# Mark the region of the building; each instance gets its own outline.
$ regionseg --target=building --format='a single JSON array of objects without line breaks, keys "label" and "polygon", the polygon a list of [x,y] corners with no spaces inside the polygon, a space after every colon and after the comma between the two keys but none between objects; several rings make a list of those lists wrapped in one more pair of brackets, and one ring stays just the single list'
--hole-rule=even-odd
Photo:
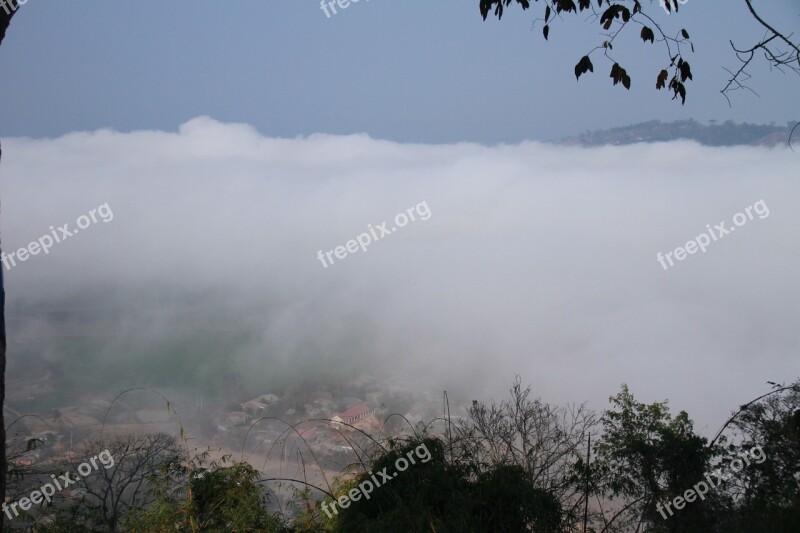
[{"label": "building", "polygon": [[243,412],[230,412],[227,417],[227,422],[232,425],[243,425],[247,424],[249,417],[247,413]]},{"label": "building", "polygon": [[240,404],[240,406],[244,412],[257,416],[265,414],[270,405],[279,399],[275,394],[265,394]]},{"label": "building", "polygon": [[244,412],[257,416],[265,413],[268,406],[254,400],[250,400],[239,405]]},{"label": "building", "polygon": [[335,416],[332,419],[335,425],[343,423],[352,425],[356,422],[376,413],[376,410],[370,410],[368,406],[364,403],[360,403]]}]

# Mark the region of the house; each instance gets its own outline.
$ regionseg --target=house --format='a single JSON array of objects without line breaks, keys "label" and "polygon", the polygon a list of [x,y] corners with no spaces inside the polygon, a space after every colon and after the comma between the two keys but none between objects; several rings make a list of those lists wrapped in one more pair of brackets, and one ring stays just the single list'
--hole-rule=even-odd
[{"label": "house", "polygon": [[244,412],[254,415],[258,416],[266,412],[268,406],[255,400],[250,400],[239,405]]},{"label": "house", "polygon": [[376,413],[375,409],[370,410],[366,403],[360,403],[331,418],[335,426],[343,423],[351,425],[360,420],[368,416]]},{"label": "house", "polygon": [[271,394],[266,394],[259,397],[260,401],[264,404],[269,405],[275,402],[279,399],[276,395],[269,393]]},{"label": "house", "polygon": [[41,455],[39,451],[29,450],[20,455],[14,462],[20,466],[31,466],[39,460]]},{"label": "house", "polygon": [[279,399],[275,394],[265,394],[240,404],[242,410],[253,415],[260,415],[264,414],[270,405]]},{"label": "house", "polygon": [[248,422],[249,416],[246,412],[230,412],[227,417],[227,422],[232,425],[244,425]]}]

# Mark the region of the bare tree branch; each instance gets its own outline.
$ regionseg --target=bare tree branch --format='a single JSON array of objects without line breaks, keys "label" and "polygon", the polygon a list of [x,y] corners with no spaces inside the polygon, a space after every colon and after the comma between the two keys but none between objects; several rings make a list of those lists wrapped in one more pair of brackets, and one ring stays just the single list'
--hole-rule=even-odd
[{"label": "bare tree branch", "polygon": [[[724,69],[732,75],[721,92],[731,106],[729,94],[734,91],[744,89],[758,94],[745,84],[751,77],[746,70],[757,56],[757,52],[761,51],[770,66],[782,72],[787,68],[800,76],[800,43],[792,40],[793,34],[785,35],[763,19],[756,11],[752,4],[752,0],[745,0],[748,9],[755,20],[766,29],[765,35],[756,43],[748,48],[740,49],[730,40],[730,45],[741,64],[739,69],[734,72],[728,69]],[[775,47],[781,43],[788,47],[787,51]]]}]

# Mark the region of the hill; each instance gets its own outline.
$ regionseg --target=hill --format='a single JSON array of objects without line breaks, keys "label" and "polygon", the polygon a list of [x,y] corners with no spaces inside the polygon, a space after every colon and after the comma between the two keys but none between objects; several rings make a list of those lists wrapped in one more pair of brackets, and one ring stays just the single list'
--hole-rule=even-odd
[{"label": "hill", "polygon": [[787,143],[794,122],[783,126],[746,124],[729,121],[719,124],[704,125],[693,119],[679,121],[663,122],[657,120],[605,130],[591,131],[578,136],[560,140],[561,144],[585,146],[624,145],[639,143],[664,142],[679,140],[694,140],[701,144],[711,146],[735,146],[739,145],[762,146],[774,146]]}]

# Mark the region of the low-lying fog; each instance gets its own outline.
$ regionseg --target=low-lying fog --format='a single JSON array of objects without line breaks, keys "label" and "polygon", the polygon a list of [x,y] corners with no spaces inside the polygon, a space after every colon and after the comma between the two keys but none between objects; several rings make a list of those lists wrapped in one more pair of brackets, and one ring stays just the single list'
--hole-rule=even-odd
[{"label": "low-lying fog", "polygon": [[[443,388],[464,398],[503,397],[516,373],[544,399],[555,403],[588,401],[599,410],[624,381],[641,401],[670,400],[673,410],[687,409],[704,433],[713,432],[731,410],[767,389],[766,380],[788,381],[798,377],[800,226],[800,155],[783,148],[707,148],[688,142],[588,149],[531,143],[509,146],[396,144],[359,135],[270,140],[246,125],[223,124],[202,116],[179,127],[178,132],[76,133],[56,139],[4,138],[2,165],[2,245],[8,254],[68,223],[72,232],[79,217],[107,203],[80,232],[4,272],[9,303],[9,339],[32,327],[15,314],[22,309],[82,309],[114,301],[131,302],[124,314],[101,310],[97,319],[132,330],[141,343],[180,330],[235,324],[254,335],[246,350],[219,355],[247,364],[247,372],[268,372],[275,361],[308,369],[336,365],[351,373],[406,374],[418,385],[438,394]],[[733,216],[763,199],[768,212],[664,271],[655,254],[670,252],[723,220],[730,227]],[[416,220],[360,250],[346,242],[381,226],[396,227],[394,216],[411,208]],[[55,337],[48,357],[59,357]],[[24,365],[11,354],[10,369]],[[137,375],[123,377],[136,387]]]}]

